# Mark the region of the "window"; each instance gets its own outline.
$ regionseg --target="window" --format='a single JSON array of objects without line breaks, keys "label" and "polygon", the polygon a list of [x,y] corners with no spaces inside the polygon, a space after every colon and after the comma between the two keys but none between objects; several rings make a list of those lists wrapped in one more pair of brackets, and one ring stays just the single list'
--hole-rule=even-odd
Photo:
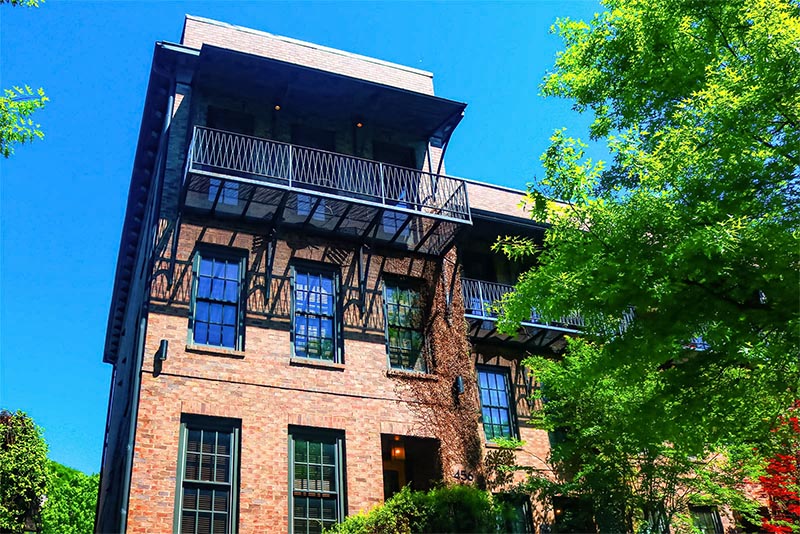
[{"label": "window", "polygon": [[236,505],[238,486],[238,457],[239,423],[230,420],[217,418],[188,418],[184,416],[181,426],[179,452],[178,479],[176,495],[176,530],[182,534],[228,534],[236,531]]},{"label": "window", "polygon": [[497,437],[516,437],[515,428],[513,422],[508,372],[501,368],[478,367],[478,383],[479,387],[484,431],[488,442]]},{"label": "window", "polygon": [[339,361],[337,312],[337,280],[334,271],[307,268],[303,266],[296,266],[294,270],[293,301],[293,337],[294,356],[329,361]]},{"label": "window", "polygon": [[326,216],[325,199],[323,198],[318,199],[309,195],[301,194],[297,194],[297,214],[300,216],[310,216],[312,208],[314,211],[310,218],[315,221],[326,222]]},{"label": "window", "polygon": [[[406,223],[409,217],[407,214],[388,210],[382,214],[382,231],[388,235],[393,236],[399,232],[398,238],[405,239],[409,238],[410,232],[408,226]],[[409,206],[402,200],[395,204],[399,207],[406,208]],[[405,198],[405,190],[401,194],[401,198]]]},{"label": "window", "polygon": [[526,495],[505,493],[495,494],[496,499],[503,505],[503,515],[500,522],[503,526],[503,532],[510,534],[533,534],[532,514],[529,500]]},{"label": "window", "polygon": [[195,344],[218,346],[242,350],[243,344],[243,331],[242,327],[243,311],[241,304],[241,281],[244,270],[244,256],[233,253],[216,253],[209,251],[198,251],[195,257],[193,293],[192,298],[191,340]]},{"label": "window", "polygon": [[720,517],[715,507],[707,506],[689,506],[689,510],[694,524],[694,527],[704,534],[723,534],[723,530]]},{"label": "window", "polygon": [[[411,147],[382,142],[373,141],[373,160],[404,168],[389,167],[384,169],[384,178],[386,182],[386,195],[391,199],[390,203],[402,208],[416,207],[420,178],[420,174],[414,171],[417,167],[415,150]],[[407,223],[409,214],[387,210],[382,217],[382,231],[392,237],[399,232],[398,239],[407,240],[411,232]]]},{"label": "window", "polygon": [[385,291],[384,296],[385,307],[387,347],[390,368],[395,369],[423,372],[428,372],[423,351],[423,317],[421,299],[419,291],[406,285],[386,280],[384,287]]},{"label": "window", "polygon": [[[234,205],[238,205],[239,195],[239,185],[237,182],[223,181],[219,179],[211,178],[209,183],[208,200],[210,202],[217,202],[217,204]],[[222,181],[222,190],[220,193],[220,185]]]},{"label": "window", "polygon": [[[221,108],[214,106],[209,106],[207,110],[206,125],[210,128],[230,133],[252,136],[255,129],[255,120],[253,116],[242,112]],[[208,198],[209,202],[225,205],[237,205],[239,200],[239,186],[238,182],[223,181],[212,177],[209,181]],[[220,185],[223,190],[220,192]]]},{"label": "window", "polygon": [[290,513],[291,533],[296,534],[305,534],[320,533],[343,519],[345,512],[344,499],[343,434],[332,431],[290,429],[290,478],[291,482]]}]

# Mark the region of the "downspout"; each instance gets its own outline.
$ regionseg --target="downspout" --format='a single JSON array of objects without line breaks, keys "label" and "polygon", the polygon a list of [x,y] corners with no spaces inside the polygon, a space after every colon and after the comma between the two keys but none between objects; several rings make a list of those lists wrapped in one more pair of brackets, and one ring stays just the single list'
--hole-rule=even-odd
[{"label": "downspout", "polygon": [[[141,379],[144,358],[147,323],[149,308],[149,289],[145,296],[140,312],[136,350],[136,357],[133,378],[133,396],[130,415],[131,421],[126,452],[125,468],[123,474],[119,532],[125,534],[127,527],[128,512],[130,501],[130,492],[137,420],[140,397]],[[149,220],[149,227],[142,234],[148,246],[146,263],[149,271],[145,279],[145,287],[149,288],[152,275],[152,250],[154,246],[154,233],[160,210],[167,153],[166,148],[173,110],[175,90],[175,74],[160,69],[154,63],[153,70],[154,74],[170,78],[170,91],[165,110],[165,114],[156,159],[156,168],[153,207]]]}]

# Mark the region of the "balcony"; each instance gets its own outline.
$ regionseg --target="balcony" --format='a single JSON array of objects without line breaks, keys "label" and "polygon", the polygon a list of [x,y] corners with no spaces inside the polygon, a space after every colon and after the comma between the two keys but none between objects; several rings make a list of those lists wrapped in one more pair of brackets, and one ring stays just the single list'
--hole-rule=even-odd
[{"label": "balcony", "polygon": [[279,228],[296,229],[354,239],[366,244],[380,244],[417,252],[439,255],[449,247],[460,228],[471,223],[465,183],[460,179],[335,153],[203,127],[195,127],[187,156],[183,188],[183,205],[187,210],[222,218],[232,218],[266,225],[266,232]]},{"label": "balcony", "polygon": [[503,295],[513,292],[514,288],[510,285],[474,279],[462,278],[462,293],[464,301],[465,313],[473,340],[520,344],[528,348],[546,349],[553,348],[562,341],[565,334],[578,334],[584,326],[583,318],[579,316],[565,317],[556,322],[545,322],[535,310],[531,311],[530,319],[522,322],[517,335],[511,336],[499,333],[496,328],[497,316],[495,304],[500,301]]}]

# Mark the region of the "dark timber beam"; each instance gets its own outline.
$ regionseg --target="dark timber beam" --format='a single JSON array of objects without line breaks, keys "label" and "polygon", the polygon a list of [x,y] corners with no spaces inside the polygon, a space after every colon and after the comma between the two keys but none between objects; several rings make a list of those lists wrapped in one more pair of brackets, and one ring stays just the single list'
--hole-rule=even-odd
[{"label": "dark timber beam", "polygon": [[412,218],[411,216],[406,214],[406,220],[399,228],[393,236],[389,242],[389,244],[393,244],[402,233],[404,232],[411,222]]},{"label": "dark timber beam", "polygon": [[254,198],[257,188],[256,186],[251,186],[251,193],[248,198],[244,207],[240,218],[245,219],[250,206]]},{"label": "dark timber beam", "polygon": [[338,221],[331,232],[336,233],[347,218],[350,212],[356,204],[353,203],[348,203],[346,208],[344,212],[340,217],[339,221]]},{"label": "dark timber beam", "polygon": [[302,224],[302,229],[305,229],[314,216],[322,201],[323,201],[323,197],[319,196],[316,200],[308,215]]},{"label": "dark timber beam", "polygon": [[437,219],[432,226],[420,241],[414,249],[414,252],[418,252],[422,246],[438,228],[442,221]]}]

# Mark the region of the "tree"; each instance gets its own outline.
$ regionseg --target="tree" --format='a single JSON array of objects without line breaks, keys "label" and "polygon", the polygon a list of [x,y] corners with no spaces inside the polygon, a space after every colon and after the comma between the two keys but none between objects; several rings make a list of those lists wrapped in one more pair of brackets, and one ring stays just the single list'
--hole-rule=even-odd
[{"label": "tree", "polygon": [[791,534],[800,532],[800,422],[796,411],[800,409],[800,402],[797,402],[794,411],[781,420],[778,426],[774,430],[778,446],[777,451],[768,461],[765,475],[759,478],[769,500],[770,517],[763,518],[762,529],[766,532],[777,534]]},{"label": "tree", "polygon": [[14,413],[3,410],[0,413],[0,485],[0,532],[16,533],[35,529],[38,524],[42,500],[44,496],[47,477],[46,464],[47,446],[40,431],[31,418],[21,411]]},{"label": "tree", "polygon": [[[16,86],[11,89],[4,89],[0,101],[0,154],[7,159],[14,151],[14,145],[33,141],[35,139],[42,139],[44,135],[39,124],[33,122],[31,115],[37,110],[43,108],[48,99],[41,87],[35,91],[27,85],[23,87]],[[0,0],[0,4],[9,4],[13,6],[39,7],[39,0]]]},{"label": "tree", "polygon": [[[545,175],[529,187],[525,200],[535,218],[550,222],[543,249],[517,237],[503,240],[496,247],[512,256],[535,255],[538,267],[520,277],[513,293],[504,298],[500,328],[512,333],[534,306],[546,320],[580,313],[586,320],[586,337],[560,365],[574,384],[589,385],[606,401],[621,442],[665,453],[665,444],[685,459],[737,453],[768,442],[770,430],[798,396],[800,323],[798,271],[800,254],[800,4],[795,0],[729,0],[723,3],[692,0],[604,0],[605,10],[588,22],[559,20],[554,27],[567,45],[541,87],[544,95],[573,99],[575,111],[593,114],[589,137],[608,146],[610,165],[584,158],[586,145],[559,129],[542,158]],[[598,468],[613,455],[614,442],[603,442],[609,448],[583,458],[582,469]],[[586,402],[577,387],[563,387],[563,407]],[[587,424],[574,439],[589,442],[595,428]]]},{"label": "tree", "polygon": [[42,512],[42,534],[82,534],[93,532],[99,480],[99,474],[87,475],[77,470],[72,469],[50,460],[48,464],[49,477],[47,487],[45,503]]},{"label": "tree", "polygon": [[[743,496],[744,479],[757,480],[761,465],[749,446],[729,444],[725,448],[709,447],[698,456],[673,443],[660,431],[657,410],[665,379],[660,373],[647,374],[639,383],[628,382],[628,367],[610,369],[598,378],[593,367],[602,363],[603,353],[586,340],[571,340],[568,353],[559,361],[540,356],[528,357],[524,363],[544,386],[536,395],[545,407],[537,414],[539,425],[553,431],[553,444],[550,461],[555,468],[556,478],[533,472],[524,487],[543,501],[556,496],[580,496],[594,512],[594,519],[601,532],[668,532],[672,521],[691,504],[727,504],[752,520],[756,520],[757,504]],[[630,414],[647,416],[650,422],[639,420],[636,427],[630,424]]]}]

